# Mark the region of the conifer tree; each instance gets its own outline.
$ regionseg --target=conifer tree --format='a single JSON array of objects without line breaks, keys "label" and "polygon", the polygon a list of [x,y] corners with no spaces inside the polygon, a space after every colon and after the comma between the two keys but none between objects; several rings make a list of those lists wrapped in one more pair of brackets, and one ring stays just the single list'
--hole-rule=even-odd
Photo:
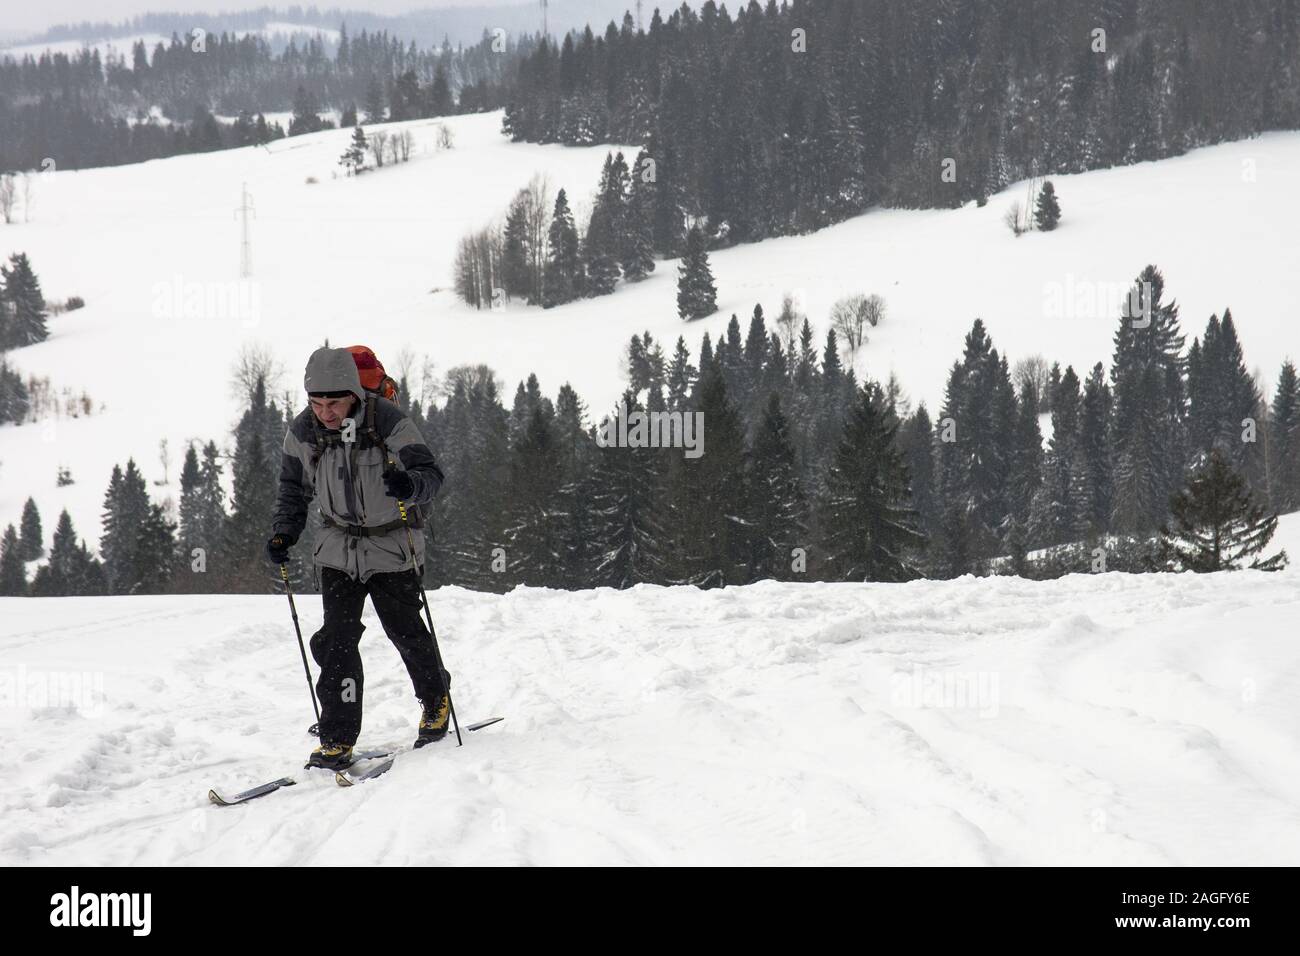
[{"label": "conifer tree", "polygon": [[788,424],[782,412],[780,394],[772,393],[768,400],[754,438],[749,481],[752,497],[752,506],[750,515],[753,549],[750,565],[753,580],[769,579],[788,580],[795,576],[791,571],[793,547],[808,547],[808,519],[806,498],[800,485],[794,451],[787,434]]},{"label": "conifer tree", "polygon": [[1241,569],[1248,560],[1252,569],[1271,571],[1286,567],[1287,555],[1282,551],[1266,559],[1256,557],[1266,548],[1276,529],[1277,517],[1256,503],[1243,477],[1233,469],[1226,455],[1214,447],[1199,467],[1190,475],[1185,488],[1174,495],[1170,503],[1171,521],[1160,529],[1161,556],[1173,569],[1200,572]]},{"label": "conifer tree", "polygon": [[360,125],[356,125],[353,132],[353,136],[348,146],[339,158],[339,165],[343,166],[347,175],[355,175],[363,169],[365,164],[365,156],[369,146],[365,133]]},{"label": "conifer tree", "polygon": [[692,227],[687,235],[685,251],[679,268],[677,302],[679,316],[687,320],[699,318],[713,314],[716,310],[716,290],[708,259],[706,239],[698,225]]},{"label": "conifer tree", "polygon": [[20,552],[23,560],[27,561],[39,559],[44,553],[43,536],[40,516],[34,499],[29,497],[23,507],[20,525]]},{"label": "conifer tree", "polygon": [[505,538],[509,559],[511,580],[517,583],[537,587],[560,587],[563,583],[564,538],[558,518],[560,511],[559,493],[564,475],[561,471],[560,454],[549,409],[538,402],[533,404],[517,441],[512,449],[510,491],[507,503]]},{"label": "conifer tree", "polygon": [[690,459],[679,453],[669,457],[667,551],[671,559],[670,581],[706,587],[745,583],[751,575],[749,564],[753,553],[746,451],[740,418],[729,396],[721,367],[716,355],[707,366],[702,363],[696,408],[706,424],[703,455]]},{"label": "conifer tree", "polygon": [[827,564],[836,579],[862,581],[905,581],[921,576],[916,555],[926,540],[917,527],[917,515],[912,506],[908,471],[896,442],[898,422],[889,423],[881,408],[878,389],[866,388],[859,390],[857,403],[849,414],[829,471],[821,525],[826,536]]},{"label": "conifer tree", "polygon": [[545,271],[543,301],[545,308],[571,301],[577,297],[580,291],[579,281],[582,265],[579,255],[579,246],[577,233],[564,189],[560,189],[555,202],[552,219],[548,233],[548,256]]},{"label": "conifer tree", "polygon": [[1269,467],[1271,499],[1275,511],[1285,513],[1300,508],[1300,377],[1293,362],[1285,360],[1281,368],[1270,412],[1270,456]]},{"label": "conifer tree", "polygon": [[0,316],[0,331],[4,337],[0,342],[0,351],[9,348],[19,348],[43,341],[48,337],[46,304],[37,278],[25,253],[15,253],[10,256],[8,267],[0,265]]},{"label": "conifer tree", "polygon": [[39,569],[32,582],[31,591],[33,595],[46,597],[80,595],[96,595],[108,593],[105,570],[102,564],[91,555],[83,543],[78,542],[69,513],[65,509],[60,515],[54,534],[48,562]]},{"label": "conifer tree", "polygon": [[1061,217],[1061,212],[1052,181],[1046,180],[1038,194],[1034,213],[1036,227],[1043,231],[1051,231],[1055,229]]},{"label": "conifer tree", "polygon": [[1082,474],[1083,519],[1088,535],[1094,539],[1109,530],[1113,495],[1110,437],[1112,409],[1112,396],[1106,380],[1102,363],[1097,362],[1084,386],[1080,420],[1079,464]]},{"label": "conifer tree", "polygon": [[12,524],[9,524],[0,540],[0,596],[21,596],[27,593],[28,583],[18,533]]},{"label": "conifer tree", "polygon": [[1114,401],[1113,434],[1114,530],[1131,533],[1151,532],[1164,521],[1172,492],[1181,485],[1186,455],[1186,398],[1184,380],[1183,338],[1179,328],[1177,303],[1163,303],[1164,279],[1158,269],[1150,265],[1143,270],[1128,299],[1115,336],[1115,350],[1111,370]]},{"label": "conifer tree", "polygon": [[667,408],[672,411],[683,411],[693,391],[698,370],[690,363],[690,354],[683,336],[678,336],[673,358],[667,370]]},{"label": "conifer tree", "polygon": [[[591,578],[592,585],[625,588],[641,583],[658,582],[662,577],[661,530],[657,515],[659,490],[657,483],[658,474],[652,460],[656,449],[612,446],[595,449],[594,494],[592,500],[592,521],[596,551]],[[623,404],[628,415],[645,411],[630,391],[623,396]]]}]

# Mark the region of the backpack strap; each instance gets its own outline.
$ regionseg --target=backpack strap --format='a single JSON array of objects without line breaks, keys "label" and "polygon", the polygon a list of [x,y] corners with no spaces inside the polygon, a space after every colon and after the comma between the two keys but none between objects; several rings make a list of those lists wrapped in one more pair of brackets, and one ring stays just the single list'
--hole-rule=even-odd
[{"label": "backpack strap", "polygon": [[373,443],[380,449],[383,456],[386,470],[389,464],[389,456],[387,447],[375,424],[377,395],[368,391],[366,400],[365,417],[365,433]]}]

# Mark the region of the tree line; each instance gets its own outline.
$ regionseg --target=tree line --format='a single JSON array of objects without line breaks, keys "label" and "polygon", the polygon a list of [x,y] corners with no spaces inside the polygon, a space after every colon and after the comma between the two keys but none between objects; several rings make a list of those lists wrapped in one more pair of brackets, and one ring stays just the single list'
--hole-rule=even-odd
[{"label": "tree line", "polygon": [[[392,120],[500,108],[503,73],[514,58],[531,50],[531,38],[497,40],[486,33],[476,45],[419,49],[383,31],[348,36],[345,25],[333,55],[319,35],[299,46],[294,39],[279,53],[259,34],[172,35],[169,42],[147,49],[142,41],[135,42],[129,57],[101,57],[97,49],[0,59],[0,170],[45,169],[51,159],[60,170],[123,164],[178,154],[260,144],[285,135],[276,123],[268,124],[262,113],[292,109],[296,113],[289,134],[326,128],[320,112],[361,105]],[[216,121],[215,115],[238,117],[234,125]]]},{"label": "tree line", "polygon": [[[497,376],[486,366],[458,367],[447,374],[445,401],[421,407],[402,382],[400,402],[420,427],[448,478],[426,524],[426,583],[502,591],[518,585],[576,588],[644,583],[719,586],[764,580],[896,581],[995,573],[1040,578],[1075,572],[1276,568],[1287,558],[1262,555],[1280,512],[1300,509],[1300,385],[1293,362],[1283,361],[1271,401],[1248,373],[1231,310],[1211,316],[1189,347],[1158,268],[1142,270],[1115,331],[1109,370],[1100,362],[1083,373],[1056,365],[1041,397],[1035,376],[1017,376],[976,318],[949,373],[943,404],[933,418],[923,402],[913,409],[898,381],[859,381],[831,327],[819,348],[811,323],[787,301],[772,325],[757,305],[743,334],[736,315],[715,344],[706,333],[694,355],[680,336],[670,352],[647,332],[629,341],[621,415],[703,416],[703,455],[645,442],[612,447],[599,439],[604,413],[590,410],[567,383],[551,399],[533,375],[519,383],[507,408]],[[119,594],[158,591],[264,591],[276,585],[262,552],[273,506],[282,436],[295,409],[268,399],[264,379],[255,379],[228,456],[213,442],[187,449],[176,513],[152,501],[136,463],[115,468],[105,499],[100,559],[91,556],[62,515],[43,584],[31,583],[32,593],[78,593],[81,586]],[[302,587],[309,580],[315,520],[293,552],[293,579]],[[19,554],[31,554],[32,532],[16,530],[1,579],[17,582]],[[1042,408],[1050,409],[1051,438],[1044,444],[1039,422]]]},{"label": "tree line", "polygon": [[1194,147],[1300,125],[1300,7],[1288,0],[1251,0],[1174,5],[1122,0],[1051,0],[1028,7],[1014,0],[973,3],[939,0],[900,4],[882,0],[771,0],[728,7],[710,1],[652,16],[647,31],[636,30],[632,18],[537,44],[511,75],[503,128],[514,140],[582,145],[606,142],[642,144],[659,169],[657,188],[671,234],[656,235],[656,252],[675,257],[690,223],[701,223],[711,246],[807,232],[861,213],[874,203],[902,207],[952,207],[989,196],[1014,181],[1174,156]]}]

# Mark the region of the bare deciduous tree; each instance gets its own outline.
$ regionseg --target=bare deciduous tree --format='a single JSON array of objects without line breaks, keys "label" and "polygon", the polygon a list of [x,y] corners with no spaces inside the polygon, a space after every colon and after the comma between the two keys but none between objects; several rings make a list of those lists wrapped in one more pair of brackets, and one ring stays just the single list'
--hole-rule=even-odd
[{"label": "bare deciduous tree", "polygon": [[1017,237],[1024,231],[1021,214],[1021,207],[1019,201],[1014,201],[1004,214],[1003,221]]},{"label": "bare deciduous tree", "polygon": [[867,321],[867,296],[860,294],[855,294],[840,299],[833,305],[830,316],[832,326],[848,350],[851,362],[860,347],[865,343],[866,338],[864,329]]},{"label": "bare deciduous tree", "polygon": [[865,303],[865,319],[873,328],[878,326],[885,317],[887,309],[884,298],[878,294],[868,295]]},{"label": "bare deciduous tree", "polygon": [[413,147],[414,142],[414,138],[410,130],[402,130],[399,134],[395,134],[394,139],[397,153],[400,154],[400,161],[404,162],[409,161]]},{"label": "bare deciduous tree", "polygon": [[1039,412],[1047,411],[1049,399],[1047,392],[1050,380],[1050,365],[1040,353],[1017,361],[1013,368],[1013,379],[1023,398],[1027,388],[1032,388],[1037,400]]},{"label": "bare deciduous tree", "polygon": [[231,386],[234,393],[241,400],[251,400],[259,380],[263,383],[267,396],[273,395],[278,391],[280,381],[284,375],[284,368],[270,348],[260,343],[249,342],[242,347],[235,361],[231,376]]},{"label": "bare deciduous tree", "polygon": [[450,397],[455,393],[457,386],[463,386],[467,392],[477,389],[482,390],[490,384],[494,385],[498,393],[502,393],[503,382],[490,367],[484,364],[471,365],[466,363],[449,369],[440,390],[443,397]]},{"label": "bare deciduous tree", "polygon": [[30,215],[33,199],[36,175],[34,171],[29,170],[22,173],[22,187],[24,218],[24,222],[30,222]]},{"label": "bare deciduous tree", "polygon": [[15,178],[12,174],[6,173],[0,176],[0,213],[6,224],[11,223],[16,194]]},{"label": "bare deciduous tree", "polygon": [[454,137],[449,127],[442,123],[435,125],[436,136],[435,141],[437,149],[449,149],[453,148],[454,142]]},{"label": "bare deciduous tree", "polygon": [[372,132],[369,138],[369,147],[377,168],[382,168],[384,164],[387,153],[387,144],[391,135],[386,131],[381,131],[377,130]]},{"label": "bare deciduous tree", "polygon": [[793,355],[796,341],[799,331],[805,317],[796,308],[791,293],[786,293],[783,297],[781,311],[775,321],[784,348],[787,356]]}]

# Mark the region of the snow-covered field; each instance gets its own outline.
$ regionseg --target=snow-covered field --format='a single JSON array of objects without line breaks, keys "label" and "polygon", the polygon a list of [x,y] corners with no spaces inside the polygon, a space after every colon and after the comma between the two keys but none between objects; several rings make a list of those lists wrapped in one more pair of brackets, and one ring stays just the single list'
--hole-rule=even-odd
[{"label": "snow-covered field", "polygon": [[[210,807],[206,789],[237,790],[296,770],[313,744],[303,731],[312,717],[285,600],[276,596],[0,599],[0,729],[10,758],[7,786],[0,795],[0,865],[65,864],[950,864],[1295,865],[1300,859],[1300,586],[1300,570],[1272,574],[1077,576],[1042,584],[1007,578],[887,585],[759,585],[706,592],[650,587],[565,593],[523,588],[502,597],[449,589],[430,593],[462,721],[503,714],[504,724],[403,757],[387,777],[341,791],[327,773],[239,808]],[[367,615],[365,746],[409,743],[419,712],[397,654]],[[308,635],[320,621],[319,599],[308,594],[298,604]],[[1300,516],[1287,517],[1280,538],[1300,556]]]},{"label": "snow-covered field", "polygon": [[[64,506],[93,546],[110,468],[133,455],[151,481],[163,479],[157,442],[169,439],[174,483],[183,446],[192,439],[225,441],[237,417],[229,383],[234,356],[248,343],[272,349],[287,370],[280,384],[297,395],[304,358],[323,341],[371,344],[392,366],[404,348],[444,371],[457,364],[487,362],[504,375],[508,399],[516,382],[534,370],[548,395],[569,380],[597,414],[612,406],[624,386],[620,352],[632,334],[648,330],[668,347],[683,332],[694,353],[704,330],[720,335],[733,311],[745,321],[757,301],[774,317],[784,291],[794,291],[823,339],[831,303],[847,292],[878,292],[887,299],[888,315],[857,359],[860,372],[883,377],[896,370],[913,400],[941,401],[944,378],[974,317],[983,317],[998,347],[1014,359],[1035,353],[1083,368],[1110,358],[1120,298],[1148,261],[1161,266],[1190,338],[1211,314],[1231,305],[1251,365],[1271,383],[1284,356],[1300,357],[1300,238],[1293,226],[1300,205],[1300,133],[1271,134],[1163,161],[1054,179],[1065,219],[1057,232],[1013,237],[1000,220],[1007,206],[1024,198],[1024,185],[956,211],[875,211],[812,235],[777,239],[713,253],[720,311],[688,325],[676,316],[676,261],[660,262],[651,279],[613,294],[548,311],[515,303],[499,311],[476,312],[450,291],[457,240],[497,215],[536,171],[567,189],[578,208],[589,207],[606,149],[512,144],[499,133],[501,113],[450,118],[456,148],[434,150],[436,119],[406,123],[418,141],[412,162],[352,179],[335,178],[349,131],[337,130],[251,148],[103,169],[43,174],[36,183],[30,221],[0,227],[0,255],[28,251],[49,299],[83,296],[86,308],[51,320],[51,340],[9,355],[22,373],[49,376],[55,390],[87,391],[101,414],[0,430],[0,525],[17,520],[24,499],[33,494],[50,528]],[[235,214],[245,182],[253,199],[251,285],[239,283],[240,227]],[[76,485],[55,487],[58,466],[70,467]]]},{"label": "snow-covered field", "polygon": [[[105,38],[79,39],[23,43],[0,48],[0,57],[8,56],[20,61],[25,55],[38,58],[45,53],[75,56],[85,49],[97,50],[101,60],[106,62],[110,53],[130,64],[134,43],[143,41],[150,57],[158,44],[169,46],[172,37],[156,33],[134,33]],[[244,36],[251,32],[259,33],[277,46],[286,45],[290,39],[295,39],[300,45],[308,38],[319,35],[328,44],[337,45],[341,35],[337,29],[322,28],[285,22],[268,22],[258,31],[240,30],[228,31],[237,36]],[[182,39],[188,42],[194,38],[192,33],[177,30]]]}]

